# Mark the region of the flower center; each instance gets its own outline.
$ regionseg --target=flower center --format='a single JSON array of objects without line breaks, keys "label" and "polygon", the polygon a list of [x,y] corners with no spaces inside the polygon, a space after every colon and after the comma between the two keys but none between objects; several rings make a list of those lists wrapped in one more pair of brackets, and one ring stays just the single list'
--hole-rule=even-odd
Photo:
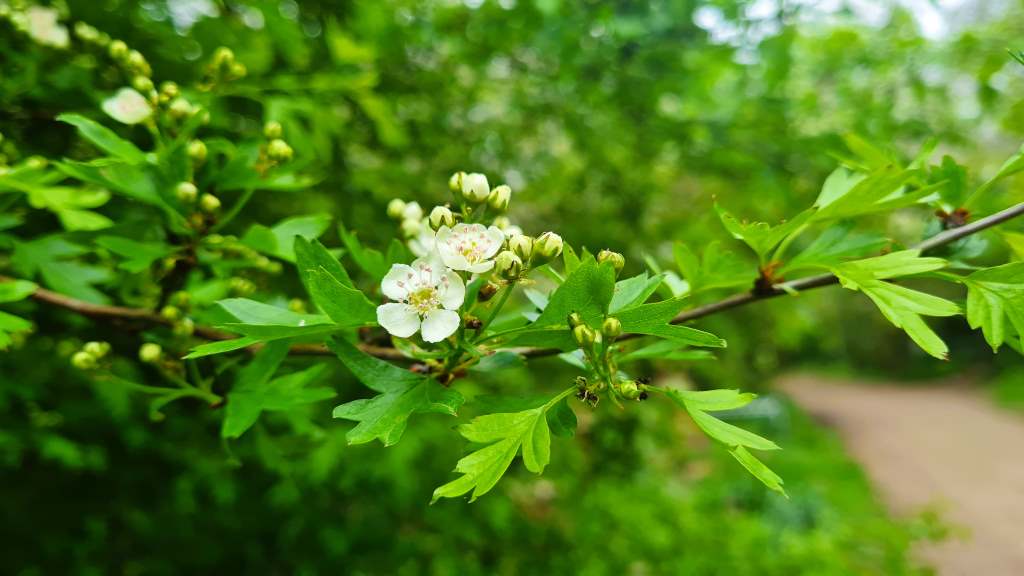
[{"label": "flower center", "polygon": [[484,232],[480,231],[461,234],[453,237],[452,242],[456,251],[464,257],[471,263],[477,263],[485,259],[486,250],[490,243]]},{"label": "flower center", "polygon": [[419,314],[423,315],[430,311],[440,307],[440,300],[436,288],[429,286],[423,286],[409,293],[408,300],[408,304],[414,307]]}]

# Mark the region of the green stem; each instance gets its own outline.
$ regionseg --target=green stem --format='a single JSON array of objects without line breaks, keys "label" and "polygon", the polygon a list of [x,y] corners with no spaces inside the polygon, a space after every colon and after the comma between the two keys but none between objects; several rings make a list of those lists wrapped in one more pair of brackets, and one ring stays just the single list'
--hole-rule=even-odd
[{"label": "green stem", "polygon": [[808,224],[805,223],[796,229],[781,242],[773,254],[772,259],[774,261],[779,261],[794,240],[799,236],[808,228]]},{"label": "green stem", "polygon": [[249,201],[253,195],[254,191],[253,187],[249,187],[244,190],[242,195],[218,223],[211,228],[210,232],[216,232],[220,230],[233,220],[241,211]]},{"label": "green stem", "polygon": [[514,281],[507,286],[486,320],[484,321],[479,330],[478,342],[488,328],[496,318],[507,301],[515,285]]}]

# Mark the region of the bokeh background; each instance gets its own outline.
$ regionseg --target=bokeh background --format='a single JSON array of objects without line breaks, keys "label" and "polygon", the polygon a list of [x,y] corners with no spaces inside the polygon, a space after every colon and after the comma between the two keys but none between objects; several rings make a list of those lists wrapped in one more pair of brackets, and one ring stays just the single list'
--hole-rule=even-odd
[{"label": "bokeh background", "polygon": [[[300,167],[319,182],[305,191],[263,193],[232,226],[235,232],[300,213],[328,212],[372,244],[384,245],[396,232],[383,207],[395,196],[430,205],[445,200],[447,176],[456,170],[482,171],[516,191],[511,216],[531,234],[554,229],[573,244],[621,251],[635,273],[651,262],[670,268],[673,242],[730,242],[712,209],[715,200],[745,217],[776,221],[810,205],[852,133],[909,159],[933,137],[980,181],[1019,147],[1024,131],[1024,69],[1006,54],[1024,39],[1024,5],[1018,0],[719,0],[591,1],[533,0],[355,1],[70,0],[52,5],[142,50],[158,79],[193,84],[216,46],[230,46],[249,73],[216,99],[211,130],[229,138],[258,131],[266,120],[281,121]],[[0,548],[4,572],[23,574],[163,574],[211,572],[285,574],[915,574],[925,570],[910,552],[911,544],[950,532],[934,512],[892,517],[833,432],[771,389],[775,376],[796,368],[907,381],[966,373],[997,403],[1024,405],[1024,369],[1011,350],[993,357],[980,337],[955,318],[936,324],[954,352],[951,362],[932,361],[874,311],[867,299],[825,290],[721,315],[703,325],[731,342],[718,361],[650,366],[657,378],[766,393],[744,422],[785,446],[769,463],[786,479],[789,501],[766,491],[667,407],[582,414],[576,439],[555,439],[553,464],[540,479],[515,466],[494,493],[475,503],[426,503],[461,451],[446,422],[424,419],[395,447],[345,445],[346,426],[329,419],[329,403],[316,404],[305,419],[282,416],[228,446],[218,439],[219,416],[200,406],[172,406],[160,423],[148,420],[144,405],[127,392],[94,385],[55,356],[62,338],[117,339],[94,324],[65,325],[0,358]],[[52,119],[62,111],[91,111],[123,83],[99,58],[44,49],[8,29],[0,30],[0,132],[18,147],[8,155],[76,155],[73,129]],[[501,389],[526,391],[572,375],[551,359],[501,377]],[[929,215],[919,210],[888,217],[877,224],[908,243],[921,236]],[[332,367],[340,396],[359,397],[358,388],[339,365]],[[1009,187],[983,210],[1022,200],[1024,189]]]}]

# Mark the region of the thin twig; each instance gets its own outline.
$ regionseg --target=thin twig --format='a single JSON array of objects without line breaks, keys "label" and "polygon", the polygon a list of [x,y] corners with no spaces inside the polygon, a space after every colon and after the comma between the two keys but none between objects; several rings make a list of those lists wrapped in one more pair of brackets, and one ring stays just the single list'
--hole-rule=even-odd
[{"label": "thin twig", "polygon": [[[832,274],[821,274],[778,284],[769,291],[756,293],[752,292],[737,294],[716,302],[683,311],[670,322],[680,324],[754,302],[838,283],[838,278]],[[144,324],[170,326],[174,323],[147,309],[93,304],[39,287],[31,296],[35,300],[66,309],[88,317],[121,320],[136,321]],[[999,212],[960,227],[945,231],[912,247],[923,252],[949,244],[1017,217],[1024,214],[1024,201]],[[360,349],[370,355],[389,360],[410,360],[396,348],[361,344]],[[196,326],[193,334],[207,340],[229,340],[240,336],[211,327]],[[316,344],[296,344],[291,347],[291,353],[298,355],[332,355],[325,346]],[[533,358],[559,354],[561,350],[550,348],[522,348],[514,350],[524,356]],[[641,336],[636,334],[627,334],[619,339],[629,339]],[[0,282],[13,280],[0,275]],[[254,345],[249,350],[257,350],[260,346]]]}]

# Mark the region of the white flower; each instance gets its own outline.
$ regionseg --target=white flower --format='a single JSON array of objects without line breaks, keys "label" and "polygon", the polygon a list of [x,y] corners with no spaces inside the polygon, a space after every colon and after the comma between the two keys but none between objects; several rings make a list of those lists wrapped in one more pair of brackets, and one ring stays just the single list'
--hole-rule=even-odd
[{"label": "white flower", "polygon": [[40,44],[61,48],[66,48],[69,44],[69,36],[68,29],[58,23],[58,11],[52,8],[37,6],[31,6],[16,20],[23,26],[30,37]]},{"label": "white flower", "polygon": [[407,240],[407,244],[411,252],[418,257],[424,257],[434,253],[435,245],[435,233],[431,228],[426,218],[422,223],[418,233]]},{"label": "white flower", "polygon": [[434,257],[417,259],[410,265],[394,264],[383,279],[381,285],[383,294],[395,302],[382,305],[377,308],[377,319],[379,324],[394,336],[406,338],[420,331],[425,342],[440,342],[458,330],[460,316],[456,310],[462,305],[465,295],[465,287],[461,278],[454,271],[450,270]]},{"label": "white flower", "polygon": [[102,104],[103,111],[116,120],[125,124],[137,124],[149,118],[152,113],[152,108],[149,102],[138,92],[130,88],[122,88],[112,97],[105,100]]},{"label": "white flower", "polygon": [[453,229],[443,225],[437,232],[435,241],[437,250],[445,265],[452,269],[478,273],[486,272],[494,266],[493,258],[500,249],[505,239],[504,233],[498,228],[494,226],[488,228],[480,224],[459,223]]}]

